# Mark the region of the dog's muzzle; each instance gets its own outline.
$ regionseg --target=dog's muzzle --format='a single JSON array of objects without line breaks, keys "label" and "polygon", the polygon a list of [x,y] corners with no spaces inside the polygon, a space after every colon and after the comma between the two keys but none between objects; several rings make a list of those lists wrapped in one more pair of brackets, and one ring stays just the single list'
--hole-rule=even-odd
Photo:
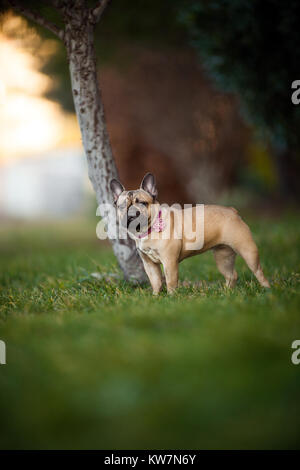
[{"label": "dog's muzzle", "polygon": [[127,214],[127,228],[128,228],[133,232],[140,232],[144,227],[148,225],[148,217],[147,213],[134,206],[131,206],[128,211]]}]

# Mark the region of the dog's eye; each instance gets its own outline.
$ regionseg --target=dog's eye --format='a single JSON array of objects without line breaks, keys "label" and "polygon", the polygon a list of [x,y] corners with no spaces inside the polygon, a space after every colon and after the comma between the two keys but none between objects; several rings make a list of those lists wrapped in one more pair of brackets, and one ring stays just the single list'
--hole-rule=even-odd
[{"label": "dog's eye", "polygon": [[144,201],[140,201],[140,205],[141,204],[145,206],[148,206],[148,202]]}]

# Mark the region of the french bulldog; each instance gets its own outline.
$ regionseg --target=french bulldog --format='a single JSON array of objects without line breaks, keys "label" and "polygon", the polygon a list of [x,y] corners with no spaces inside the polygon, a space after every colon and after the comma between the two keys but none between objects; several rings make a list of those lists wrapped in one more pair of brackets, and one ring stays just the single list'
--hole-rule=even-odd
[{"label": "french bulldog", "polygon": [[178,286],[178,267],[180,262],[186,258],[212,250],[219,270],[224,277],[228,287],[234,287],[237,281],[238,276],[234,267],[236,255],[239,254],[245,261],[261,285],[266,288],[270,287],[260,264],[258,250],[248,226],[241,218],[236,209],[217,205],[198,205],[194,207],[183,208],[177,207],[168,207],[160,204],[157,199],[157,190],[155,178],[151,173],[147,173],[143,178],[140,188],[132,191],[126,191],[122,184],[116,179],[111,180],[110,185],[117,210],[117,216],[121,225],[134,240],[153,290],[153,294],[157,295],[161,290],[163,282],[161,266],[163,266],[168,294],[172,294]]}]

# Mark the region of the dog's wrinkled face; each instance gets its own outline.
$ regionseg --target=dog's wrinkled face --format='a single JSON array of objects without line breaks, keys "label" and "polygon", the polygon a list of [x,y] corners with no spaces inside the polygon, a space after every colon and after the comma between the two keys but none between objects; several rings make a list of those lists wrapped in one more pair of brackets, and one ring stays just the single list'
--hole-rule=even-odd
[{"label": "dog's wrinkled face", "polygon": [[122,184],[118,180],[114,179],[111,181],[110,186],[114,196],[114,201],[117,208],[118,217],[122,227],[127,229],[131,234],[136,235],[140,233],[146,232],[151,223],[153,216],[153,205],[156,201],[157,191],[154,176],[148,172],[143,179],[140,189],[131,191],[126,191]]}]

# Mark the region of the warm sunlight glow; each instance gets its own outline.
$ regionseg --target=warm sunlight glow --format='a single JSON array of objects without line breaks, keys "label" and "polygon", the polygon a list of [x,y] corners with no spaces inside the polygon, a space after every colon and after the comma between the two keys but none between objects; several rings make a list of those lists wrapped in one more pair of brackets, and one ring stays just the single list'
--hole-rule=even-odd
[{"label": "warm sunlight glow", "polygon": [[[51,79],[39,71],[42,64],[42,59],[56,50],[51,41],[42,41],[33,30],[28,28],[25,21],[19,17],[11,16],[5,20],[0,33],[0,160],[7,160],[13,157],[38,156],[47,151],[63,145],[78,145],[80,140],[75,116],[66,114],[59,105],[43,97],[44,93],[51,88]],[[38,46],[40,53],[38,58],[34,53]]]},{"label": "warm sunlight glow", "polygon": [[59,143],[62,123],[61,119],[60,110],[58,106],[44,99],[39,98],[19,93],[8,93],[0,112],[0,142],[1,152],[4,156],[13,155],[18,155],[43,151],[55,146]]}]

